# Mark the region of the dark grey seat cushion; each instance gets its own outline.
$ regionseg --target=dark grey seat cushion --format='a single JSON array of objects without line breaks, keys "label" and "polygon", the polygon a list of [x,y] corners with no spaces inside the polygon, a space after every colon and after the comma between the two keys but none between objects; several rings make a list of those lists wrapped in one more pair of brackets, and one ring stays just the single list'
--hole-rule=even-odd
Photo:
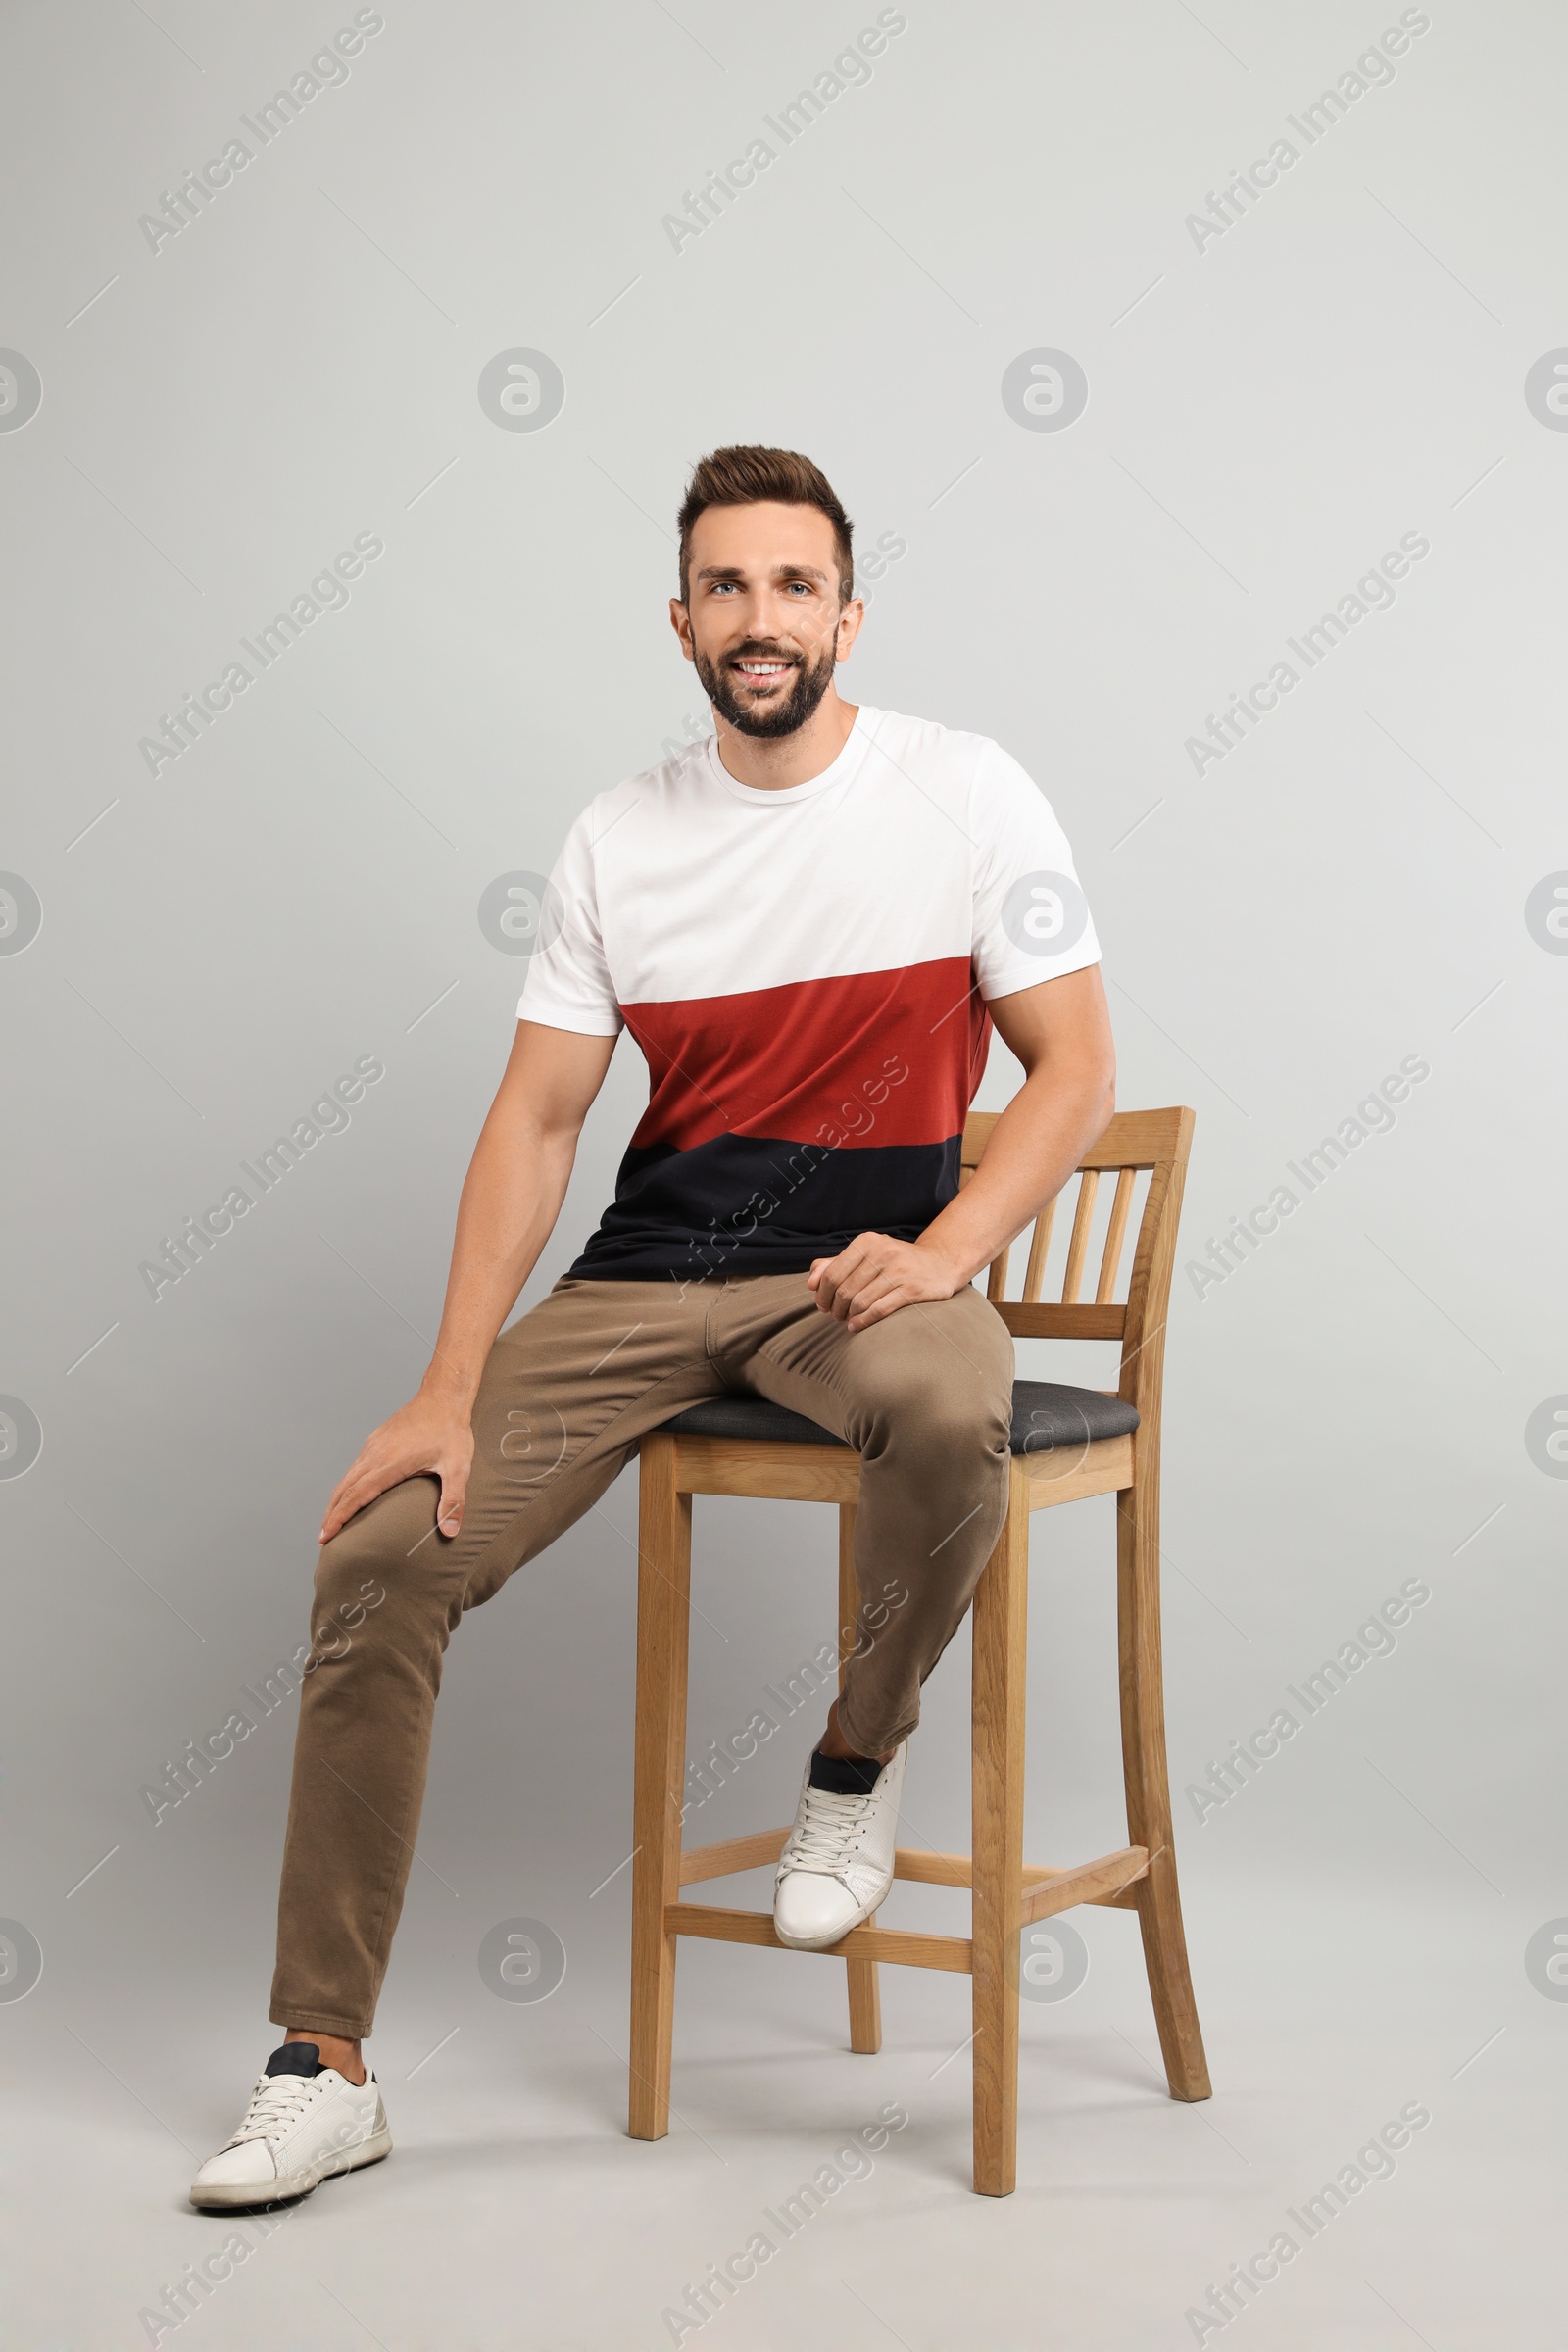
[{"label": "dark grey seat cushion", "polygon": [[[1138,1427],[1139,1416],[1132,1404],[1098,1390],[1022,1379],[1013,1385],[1011,1446],[1013,1453],[1040,1452],[1126,1434]],[[722,1438],[837,1444],[831,1433],[796,1412],[756,1396],[735,1393],[690,1407],[662,1426],[666,1432]]]}]

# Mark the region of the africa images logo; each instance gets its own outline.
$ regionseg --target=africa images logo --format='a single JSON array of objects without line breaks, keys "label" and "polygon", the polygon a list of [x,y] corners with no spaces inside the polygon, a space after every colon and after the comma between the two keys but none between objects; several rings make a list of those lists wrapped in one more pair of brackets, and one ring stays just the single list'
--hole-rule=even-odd
[{"label": "africa images logo", "polygon": [[1025,350],[1010,363],[1001,381],[1002,403],[1015,423],[1032,432],[1055,432],[1070,426],[1085,412],[1090,387],[1083,368],[1071,355],[1049,346]]},{"label": "africa images logo", "polygon": [[565,383],[560,368],[546,353],[527,347],[514,347],[496,354],[486,365],[478,378],[477,393],[480,406],[492,422],[509,432],[533,432],[544,428],[560,414],[565,399]]},{"label": "africa images logo", "polygon": [[8,348],[0,348],[0,433],[19,430],[29,422],[41,404],[42,386],[38,371],[24,355]]}]

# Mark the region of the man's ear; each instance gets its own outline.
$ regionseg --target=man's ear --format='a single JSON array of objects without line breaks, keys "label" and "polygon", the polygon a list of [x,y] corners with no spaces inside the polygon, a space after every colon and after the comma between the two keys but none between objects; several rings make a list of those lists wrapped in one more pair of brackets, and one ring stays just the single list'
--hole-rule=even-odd
[{"label": "man's ear", "polygon": [[689,662],[694,660],[689,615],[685,603],[680,598],[671,598],[669,602],[669,614],[671,625],[680,641],[684,656]]},{"label": "man's ear", "polygon": [[858,596],[847,601],[841,611],[836,627],[835,658],[841,662],[847,659],[858,635],[864,616],[864,604]]}]

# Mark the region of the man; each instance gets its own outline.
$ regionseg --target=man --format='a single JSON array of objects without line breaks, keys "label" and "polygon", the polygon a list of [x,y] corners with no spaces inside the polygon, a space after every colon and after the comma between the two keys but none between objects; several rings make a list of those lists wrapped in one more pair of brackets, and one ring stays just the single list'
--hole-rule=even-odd
[{"label": "man", "polygon": [[[510,1059],[465,1182],[441,1331],[418,1394],[370,1436],[326,1507],[288,1822],[271,2020],[285,2029],[233,2140],[199,2170],[191,2201],[215,2209],[293,2196],[390,2151],[386,2113],[363,2060],[416,1834],[441,1660],[451,1631],[597,1500],[651,1431],[695,1402],[738,1390],[790,1406],[858,1447],[863,1461],[855,1553],[862,1615],[845,1685],[805,1770],[797,1820],[777,1872],[774,1919],[781,1942],[822,1949],[876,1910],[891,1884],[899,1793],[922,1684],[960,1621],[1006,1511],[1011,1340],[971,1280],[1059,1189],[1113,1108],[1113,1061],[1097,947],[1064,836],[1034,785],[993,742],[846,703],[835,680],[860,630],[848,516],[818,467],[794,452],[736,446],[699,463],[680,514],[680,588],[670,618],[712,705],[716,735],[594,800],[570,829],[542,913]],[[541,1304],[501,1331],[559,1216],[580,1131],[624,1025],[648,1059],[652,1091],[598,1232]],[[967,1188],[958,1192],[958,1144],[995,1025],[1027,1073]]]}]

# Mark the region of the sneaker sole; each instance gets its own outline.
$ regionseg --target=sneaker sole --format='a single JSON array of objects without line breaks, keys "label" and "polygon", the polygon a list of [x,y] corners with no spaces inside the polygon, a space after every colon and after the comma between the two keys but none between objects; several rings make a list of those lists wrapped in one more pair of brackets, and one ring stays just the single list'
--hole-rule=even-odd
[{"label": "sneaker sole", "polygon": [[346,2157],[331,2156],[303,2171],[279,2178],[267,2195],[258,2194],[259,2183],[217,2184],[198,2193],[193,2186],[188,2202],[200,2211],[255,2210],[282,2203],[296,2203],[315,2190],[323,2180],[384,2161],[394,2147],[389,2128],[385,2129],[349,2152]]}]

